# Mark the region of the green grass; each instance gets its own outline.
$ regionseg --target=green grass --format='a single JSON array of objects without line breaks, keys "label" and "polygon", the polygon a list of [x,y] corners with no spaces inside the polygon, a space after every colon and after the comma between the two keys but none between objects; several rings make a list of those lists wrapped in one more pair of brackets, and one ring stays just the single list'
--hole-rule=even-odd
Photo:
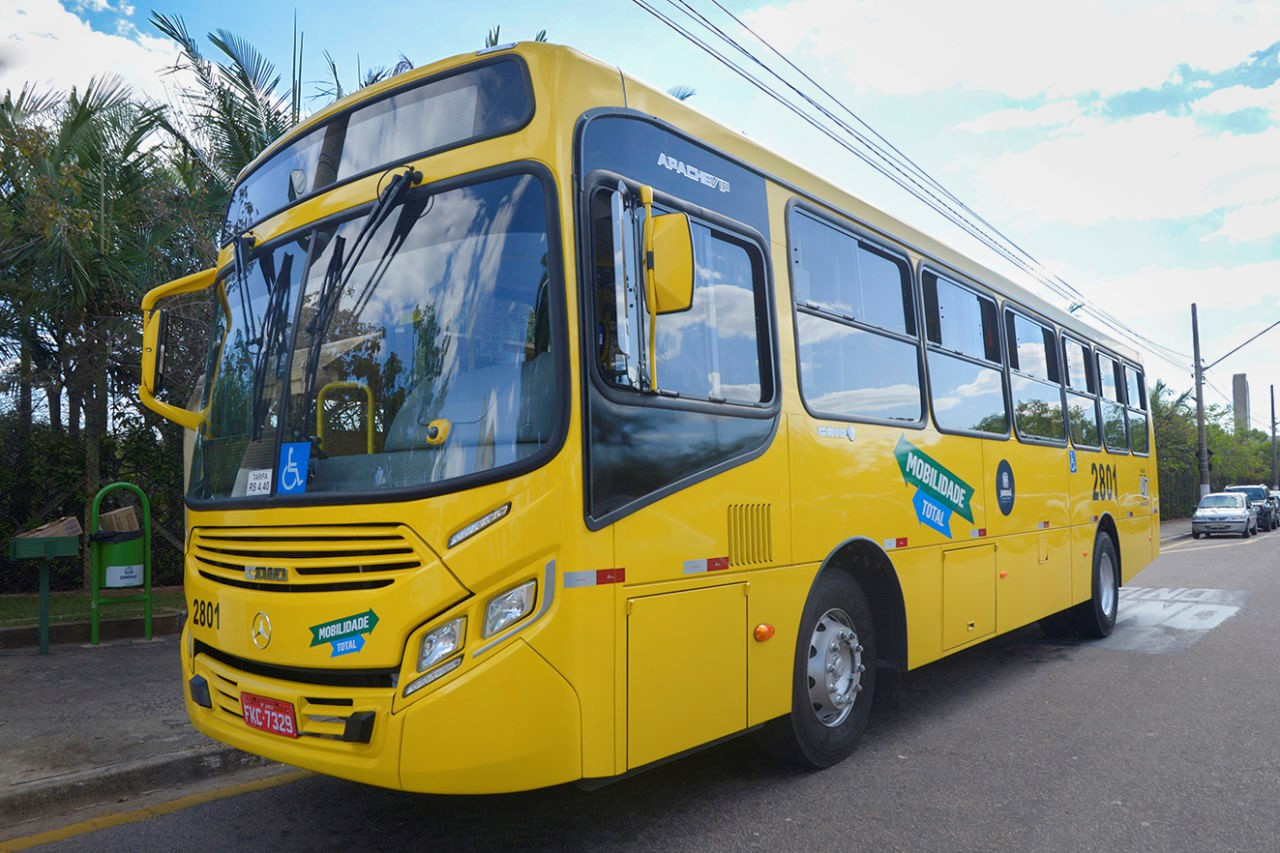
[{"label": "green grass", "polygon": [[[51,624],[91,620],[91,594],[87,591],[69,592],[52,592],[49,596],[49,620]],[[33,626],[39,623],[39,594],[12,594],[0,596],[0,628]],[[152,587],[152,616],[175,612],[186,607],[182,586],[174,587]],[[112,603],[100,604],[100,618],[109,619],[144,615],[144,602]],[[141,588],[121,592],[124,597],[143,594]],[[110,595],[102,595],[99,600],[109,599]]]}]

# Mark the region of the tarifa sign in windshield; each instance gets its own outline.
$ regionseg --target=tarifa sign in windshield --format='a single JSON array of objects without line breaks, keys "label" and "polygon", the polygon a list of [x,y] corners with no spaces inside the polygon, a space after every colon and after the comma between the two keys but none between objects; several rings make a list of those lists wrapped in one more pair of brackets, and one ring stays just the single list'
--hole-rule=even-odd
[{"label": "tarifa sign in windshield", "polygon": [[952,514],[956,513],[972,523],[973,519],[970,504],[974,491],[972,487],[940,463],[908,441],[903,434],[895,449],[895,455],[906,485],[916,487],[912,502],[920,522],[951,538],[950,523]]}]

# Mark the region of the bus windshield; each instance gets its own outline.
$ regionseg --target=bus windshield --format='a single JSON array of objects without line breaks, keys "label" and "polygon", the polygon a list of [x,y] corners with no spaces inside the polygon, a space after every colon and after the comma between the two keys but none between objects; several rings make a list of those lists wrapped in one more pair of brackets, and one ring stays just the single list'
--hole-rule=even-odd
[{"label": "bus windshield", "polygon": [[410,489],[480,475],[528,459],[549,443],[559,409],[552,354],[555,337],[548,265],[547,197],[538,178],[521,172],[442,190],[414,189],[380,221],[366,226],[370,211],[299,232],[255,250],[237,248],[236,262],[220,283],[220,324],[213,337],[205,373],[206,420],[197,436],[189,496],[197,500]]}]

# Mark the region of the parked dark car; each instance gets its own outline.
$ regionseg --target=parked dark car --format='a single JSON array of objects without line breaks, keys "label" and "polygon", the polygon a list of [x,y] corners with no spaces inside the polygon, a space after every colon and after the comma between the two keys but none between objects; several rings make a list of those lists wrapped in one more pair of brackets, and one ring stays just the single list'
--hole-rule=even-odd
[{"label": "parked dark car", "polygon": [[1275,529],[1280,523],[1280,519],[1271,500],[1270,491],[1267,487],[1261,484],[1254,485],[1230,485],[1225,488],[1224,492],[1245,494],[1252,505],[1256,508],[1258,515],[1258,531],[1269,531]]}]

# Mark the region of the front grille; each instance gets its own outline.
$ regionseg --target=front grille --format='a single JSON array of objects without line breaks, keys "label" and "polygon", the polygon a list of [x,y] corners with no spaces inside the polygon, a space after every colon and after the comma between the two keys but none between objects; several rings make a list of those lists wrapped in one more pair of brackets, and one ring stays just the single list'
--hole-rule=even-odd
[{"label": "front grille", "polygon": [[[299,696],[290,699],[295,706],[297,730],[300,737],[323,741],[368,743],[373,720],[381,709],[379,702],[353,695],[349,697],[315,697]],[[219,714],[243,721],[242,689],[234,674],[214,670],[209,672],[210,697],[214,708]]]},{"label": "front grille", "polygon": [[255,676],[294,683],[346,688],[395,688],[398,678],[398,668],[364,669],[332,669],[292,667],[257,662],[221,651],[199,640],[194,640],[194,656],[206,656],[224,665]]},{"label": "front grille", "polygon": [[275,592],[319,592],[367,590],[391,585],[399,575],[419,569],[432,558],[425,546],[410,537],[405,528],[393,525],[365,525],[342,527],[290,527],[196,528],[192,534],[190,558],[201,577],[230,586]]}]

